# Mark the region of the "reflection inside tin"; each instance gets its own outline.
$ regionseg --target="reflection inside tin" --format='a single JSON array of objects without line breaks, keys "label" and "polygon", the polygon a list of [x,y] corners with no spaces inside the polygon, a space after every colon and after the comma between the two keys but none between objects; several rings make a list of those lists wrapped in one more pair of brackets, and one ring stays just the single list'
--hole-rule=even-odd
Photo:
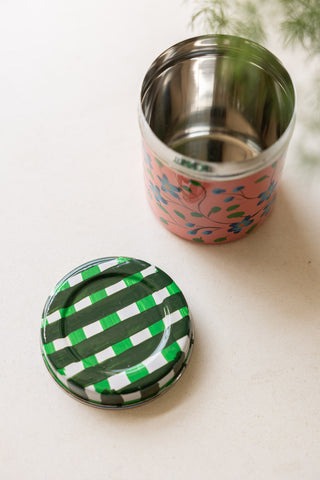
[{"label": "reflection inside tin", "polygon": [[260,47],[235,37],[232,41],[226,38],[221,46],[198,42],[177,45],[156,60],[145,78],[142,88],[142,109],[146,120],[157,137],[174,150],[188,157],[209,162],[239,162],[251,159],[277,141],[289,125],[294,110],[294,94],[292,85],[284,69],[274,56]]}]

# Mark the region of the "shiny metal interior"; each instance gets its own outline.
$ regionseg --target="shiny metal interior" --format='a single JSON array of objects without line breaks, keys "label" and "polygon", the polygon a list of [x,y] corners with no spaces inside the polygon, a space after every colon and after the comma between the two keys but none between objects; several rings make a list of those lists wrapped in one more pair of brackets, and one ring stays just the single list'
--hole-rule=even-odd
[{"label": "shiny metal interior", "polygon": [[187,157],[207,162],[238,162],[250,160],[275,143],[286,130],[293,116],[295,103],[294,87],[288,74],[277,58],[261,46],[241,38],[222,35],[210,35],[187,40],[176,45],[160,55],[150,68],[143,82],[141,93],[141,105],[143,114],[152,131],[165,145]]}]

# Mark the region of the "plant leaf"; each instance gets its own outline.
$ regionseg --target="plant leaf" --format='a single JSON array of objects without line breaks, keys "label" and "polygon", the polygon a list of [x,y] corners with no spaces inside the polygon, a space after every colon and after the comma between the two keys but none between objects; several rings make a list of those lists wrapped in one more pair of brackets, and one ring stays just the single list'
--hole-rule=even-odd
[{"label": "plant leaf", "polygon": [[185,219],[185,215],[180,212],[176,210],[174,210],[174,212],[175,214],[183,219]]},{"label": "plant leaf", "polygon": [[166,207],[164,207],[159,203],[157,203],[158,207],[162,209],[167,215],[168,213],[168,211],[164,208]]},{"label": "plant leaf", "polygon": [[244,216],[245,212],[241,211],[237,211],[239,212],[235,212],[227,216],[227,218],[235,218]]},{"label": "plant leaf", "polygon": [[270,176],[267,175],[265,175],[261,177],[254,182],[254,183],[258,183],[264,180]]},{"label": "plant leaf", "polygon": [[238,204],[234,205],[232,205],[225,210],[230,211],[237,209],[238,208],[239,208],[240,205]]},{"label": "plant leaf", "polygon": [[210,214],[212,213],[216,213],[220,211],[221,209],[220,207],[216,206],[215,206],[210,210]]},{"label": "plant leaf", "polygon": [[189,180],[189,184],[190,183],[193,185],[202,187],[201,186],[203,185],[199,182],[194,180]]},{"label": "plant leaf", "polygon": [[246,234],[248,234],[252,232],[257,225],[257,223],[253,225],[246,231]]}]

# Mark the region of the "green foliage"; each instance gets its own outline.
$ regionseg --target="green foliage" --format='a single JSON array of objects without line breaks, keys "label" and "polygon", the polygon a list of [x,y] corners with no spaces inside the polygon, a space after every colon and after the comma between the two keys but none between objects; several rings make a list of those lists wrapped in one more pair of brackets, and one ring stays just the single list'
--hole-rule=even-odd
[{"label": "green foliage", "polygon": [[286,44],[295,43],[299,43],[307,50],[311,53],[316,54],[320,54],[320,4],[319,0],[279,0],[286,18],[281,23],[281,28],[284,35]]},{"label": "green foliage", "polygon": [[[264,43],[267,38],[266,30],[264,26],[267,22],[278,23],[285,45],[299,43],[309,52],[313,54],[320,54],[320,0],[270,0],[267,2],[264,0],[237,0],[233,1],[227,0],[193,0],[196,6],[191,22],[193,25],[199,22],[208,33],[222,33],[233,34],[249,38],[260,43]],[[265,15],[265,6],[268,2],[268,16]]]},{"label": "green foliage", "polygon": [[240,1],[218,0],[195,0],[198,7],[192,17],[191,23],[200,22],[207,31],[214,33],[226,33],[238,35],[253,39],[261,43],[266,39],[265,34],[256,4],[256,2],[250,0]]},{"label": "green foliage", "polygon": [[[267,30],[270,35],[279,34],[285,47],[301,46],[309,55],[319,58],[320,50],[320,0],[203,0],[186,0],[194,3],[195,9],[191,22],[191,26],[199,25],[204,33],[218,33],[231,34],[245,37],[262,44],[267,42]],[[319,112],[320,108],[320,64],[318,70],[318,76],[312,84],[319,103],[315,102],[311,105],[308,111],[309,122],[305,120],[303,124],[305,132],[307,138],[319,136],[320,128]],[[306,138],[301,148],[300,157],[303,161],[304,166],[312,168],[320,165],[320,158],[318,149],[309,149]],[[241,58],[246,58],[246,53],[243,49]],[[239,69],[242,65],[239,60]]]}]

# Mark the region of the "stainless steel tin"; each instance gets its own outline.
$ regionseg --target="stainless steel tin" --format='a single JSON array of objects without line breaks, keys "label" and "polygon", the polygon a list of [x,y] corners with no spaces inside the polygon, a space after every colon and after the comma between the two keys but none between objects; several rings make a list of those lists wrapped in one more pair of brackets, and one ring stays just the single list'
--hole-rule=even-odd
[{"label": "stainless steel tin", "polygon": [[[208,35],[189,39],[175,45],[164,52],[154,61],[143,80],[139,109],[139,121],[148,162],[156,158],[164,169],[169,169],[165,176],[168,180],[168,172],[177,176],[171,177],[172,193],[182,192],[179,177],[205,183],[206,197],[215,189],[229,191],[232,185],[228,182],[248,178],[262,171],[283,158],[294,128],[295,106],[295,90],[289,74],[279,60],[270,52],[256,43],[238,37],[222,35]],[[151,202],[156,214],[160,215],[155,204],[166,206],[174,195],[166,196],[166,180],[160,184],[152,183],[152,188],[147,177],[147,186],[151,191]],[[184,237],[189,238],[187,234],[181,230],[182,226],[170,228],[170,219],[165,218],[168,228]],[[194,206],[184,197],[184,203],[190,208]],[[212,243],[215,239],[208,236],[204,240]],[[227,241],[236,238],[227,234]],[[209,212],[197,212],[206,217]],[[267,186],[261,181],[261,189]]]}]

